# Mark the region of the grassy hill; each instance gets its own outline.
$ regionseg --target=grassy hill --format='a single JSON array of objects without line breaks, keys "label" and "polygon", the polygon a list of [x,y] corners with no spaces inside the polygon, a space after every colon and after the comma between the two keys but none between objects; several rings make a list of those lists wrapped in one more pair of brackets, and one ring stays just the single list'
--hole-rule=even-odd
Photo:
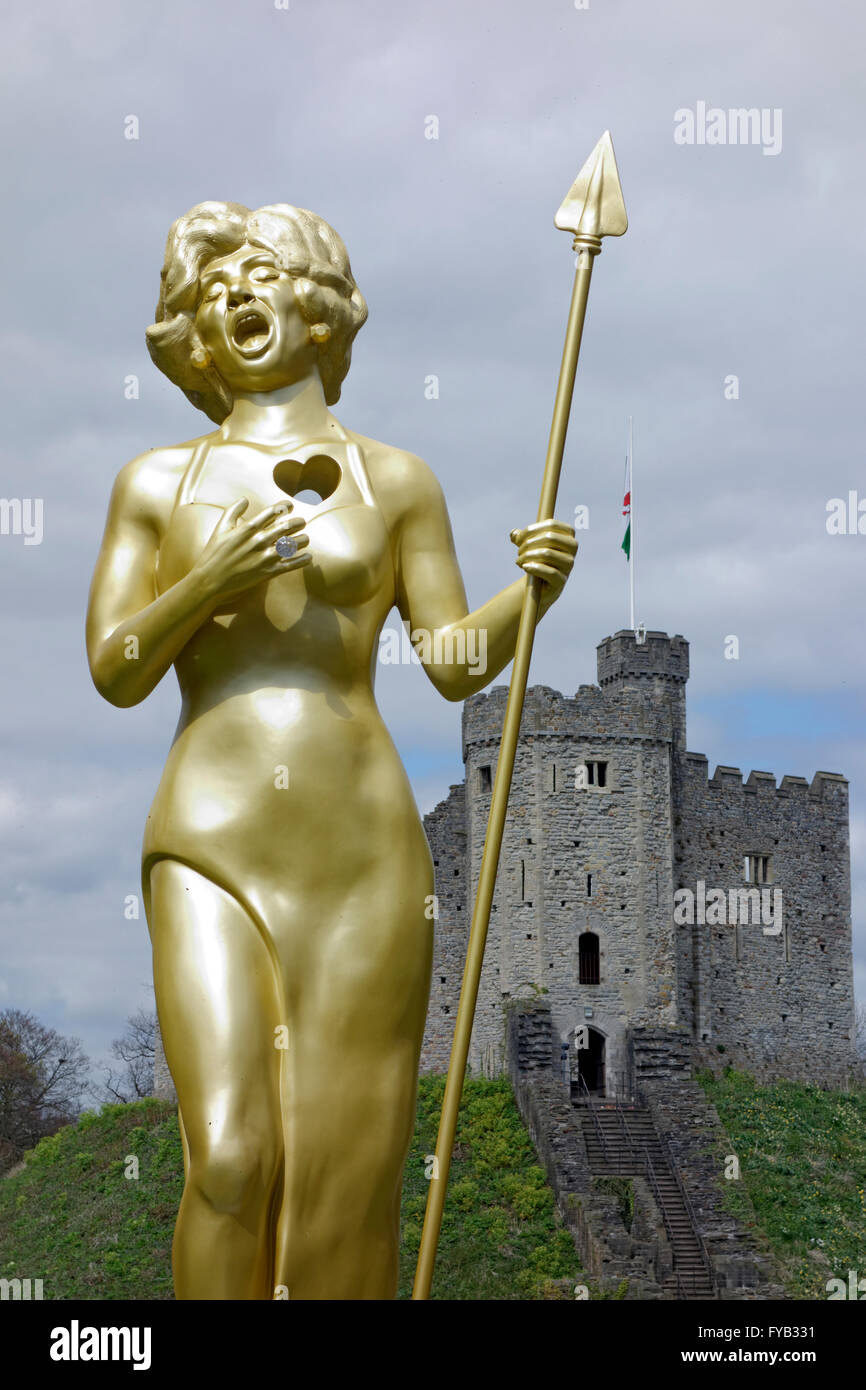
[{"label": "grassy hill", "polygon": [[[182,1154],[174,1107],[150,1099],[133,1105],[109,1106],[37,1145],[22,1170],[0,1183],[0,1277],[43,1278],[45,1299],[171,1299],[170,1247],[175,1216],[182,1189]],[[569,1299],[580,1270],[572,1240],[555,1215],[553,1198],[516,1109],[508,1082],[471,1080],[465,1089],[432,1297],[442,1300]],[[416,1133],[407,1163],[403,1199],[400,1298],[409,1298],[426,1200],[425,1156],[433,1151],[444,1085],[441,1078],[421,1078]]]},{"label": "grassy hill", "polygon": [[[45,1298],[171,1299],[170,1248],[175,1215],[182,1188],[182,1157],[174,1107],[152,1100],[132,1105],[107,1107],[39,1144],[20,1171],[0,1183],[0,1277],[43,1278]],[[718,1110],[740,1162],[741,1182],[726,1183],[727,1199],[745,1222],[755,1223],[771,1247],[792,1298],[825,1300],[827,1280],[855,1269],[866,1276],[866,1092],[829,1092],[789,1082],[760,1087],[750,1076],[728,1070],[721,1079],[703,1073],[699,1079]],[[443,1301],[571,1299],[575,1282],[589,1283],[591,1297],[603,1296],[581,1273],[572,1241],[555,1214],[553,1199],[517,1111],[507,1080],[466,1082],[432,1297]],[[400,1299],[409,1297],[426,1201],[425,1155],[432,1154],[444,1086],[442,1078],[421,1078],[415,1138],[407,1163],[403,1197]]]},{"label": "grassy hill", "polygon": [[[751,1201],[759,1228],[771,1246],[790,1298],[826,1300],[829,1278],[847,1279],[851,1268],[866,1276],[866,1091],[828,1092],[813,1086],[791,1082],[758,1085],[752,1077],[728,1068],[720,1079],[703,1072],[698,1078],[718,1111],[740,1163],[741,1181]],[[730,1208],[749,1220],[736,1181],[726,1183]]]}]

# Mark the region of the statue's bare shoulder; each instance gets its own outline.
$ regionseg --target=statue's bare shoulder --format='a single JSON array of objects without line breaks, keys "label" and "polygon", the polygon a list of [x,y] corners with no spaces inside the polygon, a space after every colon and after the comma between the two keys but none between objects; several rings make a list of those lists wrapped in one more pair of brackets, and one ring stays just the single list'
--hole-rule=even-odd
[{"label": "statue's bare shoulder", "polygon": [[440,515],[446,508],[441,487],[430,466],[419,456],[409,451],[370,438],[353,431],[351,437],[363,450],[366,464],[372,486],[390,529],[395,530],[410,516],[433,510]]},{"label": "statue's bare shoulder", "polygon": [[115,482],[111,506],[113,514],[121,516],[126,521],[154,528],[161,539],[171,515],[181,482],[196,447],[205,439],[214,436],[209,434],[175,445],[157,447],[146,451],[129,461],[120,471]]}]

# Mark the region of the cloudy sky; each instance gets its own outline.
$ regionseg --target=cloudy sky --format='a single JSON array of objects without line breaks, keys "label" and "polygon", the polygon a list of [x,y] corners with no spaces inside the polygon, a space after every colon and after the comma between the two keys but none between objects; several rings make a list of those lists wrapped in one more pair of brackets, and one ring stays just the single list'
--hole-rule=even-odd
[{"label": "cloudy sky", "polygon": [[[866,491],[862,445],[864,13],[853,1],[731,0],[723,6],[686,0],[550,0],[407,3],[396,0],[151,0],[134,6],[80,0],[73,6],[7,6],[2,25],[6,310],[3,320],[3,496],[44,501],[42,543],[1,534],[3,663],[0,783],[0,1007],[26,1007],[101,1058],[133,1009],[152,1000],[146,923],[124,918],[124,899],[139,891],[140,835],[178,717],[173,674],[142,706],[118,711],[100,700],[89,680],[82,637],[87,593],[114,474],[143,449],[195,437],[207,424],[149,361],[145,346],[168,225],[200,199],[294,203],[322,214],[342,234],[370,310],[336,414],[350,427],[425,456],[444,486],[473,606],[515,577],[509,529],[534,518],[572,275],[570,238],[552,226],[558,204],[604,128],[612,129],[630,220],[628,236],[608,243],[596,267],[558,510],[564,520],[582,503],[590,512],[573,578],[539,631],[531,680],[568,692],[595,678],[595,645],[629,621],[621,510],[627,416],[634,416],[638,620],[690,640],[689,747],[717,762],[811,777],[822,768],[851,778],[855,943],[861,992],[866,984],[866,752],[862,737],[866,656],[862,639],[866,535],[829,535],[827,501]],[[418,667],[381,668],[377,693],[425,811],[461,778],[458,707],[440,700]],[[745,107],[766,112],[762,143],[678,143],[690,113]],[[739,660],[723,656],[729,635],[739,637]],[[429,375],[439,377],[439,399],[424,397]],[[129,375],[140,379],[138,400],[123,393]]]}]

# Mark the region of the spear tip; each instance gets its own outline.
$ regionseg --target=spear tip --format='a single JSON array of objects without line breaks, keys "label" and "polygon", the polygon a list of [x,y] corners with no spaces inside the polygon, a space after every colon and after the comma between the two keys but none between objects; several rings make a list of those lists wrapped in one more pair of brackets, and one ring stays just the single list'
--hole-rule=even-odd
[{"label": "spear tip", "polygon": [[628,222],[610,131],[605,131],[581,169],[556,214],[554,221],[558,228],[593,238],[624,235]]}]

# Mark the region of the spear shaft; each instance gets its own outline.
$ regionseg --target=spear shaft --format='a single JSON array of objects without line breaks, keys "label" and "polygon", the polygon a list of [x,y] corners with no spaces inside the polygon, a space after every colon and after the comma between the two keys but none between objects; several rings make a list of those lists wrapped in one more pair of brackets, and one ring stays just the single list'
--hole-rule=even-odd
[{"label": "spear shaft", "polygon": [[[543,583],[539,577],[529,574],[526,578],[514,659],[454,1033],[436,1147],[435,1162],[427,1202],[412,1297],[415,1301],[429,1298],[469,1050],[519,734]],[[603,235],[621,235],[626,225],[612,147],[607,132],[586,164],[557,216],[557,224],[573,230],[578,254],[545,464],[537,520],[553,519],[592,273]],[[610,178],[608,148],[615,187],[604,190],[605,171]]]}]

